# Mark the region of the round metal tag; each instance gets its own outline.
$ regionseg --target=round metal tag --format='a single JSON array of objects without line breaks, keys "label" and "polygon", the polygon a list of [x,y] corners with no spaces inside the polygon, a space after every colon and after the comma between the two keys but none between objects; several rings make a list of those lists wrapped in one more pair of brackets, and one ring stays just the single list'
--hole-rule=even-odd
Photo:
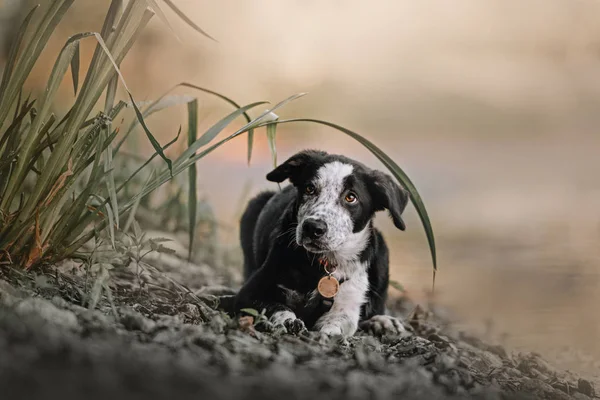
[{"label": "round metal tag", "polygon": [[323,297],[328,298],[332,298],[338,293],[339,289],[339,281],[333,276],[329,275],[324,277],[319,280],[317,290]]}]

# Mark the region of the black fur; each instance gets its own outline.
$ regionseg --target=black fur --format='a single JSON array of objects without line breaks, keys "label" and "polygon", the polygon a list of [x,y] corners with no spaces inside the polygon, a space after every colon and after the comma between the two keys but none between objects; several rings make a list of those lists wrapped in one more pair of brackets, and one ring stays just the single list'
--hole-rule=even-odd
[{"label": "black fur", "polygon": [[372,226],[372,219],[376,211],[388,209],[397,228],[404,230],[405,226],[401,216],[408,200],[407,193],[396,184],[390,177],[343,156],[329,154],[319,151],[304,151],[292,157],[267,175],[268,180],[279,182],[289,179],[292,184],[277,192],[263,192],[250,201],[242,217],[240,238],[244,256],[244,269],[245,283],[234,299],[234,312],[244,308],[265,309],[268,317],[277,311],[290,310],[310,329],[315,323],[332,305],[332,301],[318,296],[309,297],[325,273],[318,261],[318,256],[297,245],[295,239],[298,209],[302,201],[305,185],[321,166],[332,161],[339,161],[353,165],[353,173],[346,177],[344,184],[362,199],[359,204],[348,207],[354,226],[354,232],[362,231],[365,227],[369,227],[370,233],[368,244],[358,257],[368,266],[369,290],[366,303],[361,308],[361,321],[384,313],[389,277],[389,260],[387,246],[380,232]]}]

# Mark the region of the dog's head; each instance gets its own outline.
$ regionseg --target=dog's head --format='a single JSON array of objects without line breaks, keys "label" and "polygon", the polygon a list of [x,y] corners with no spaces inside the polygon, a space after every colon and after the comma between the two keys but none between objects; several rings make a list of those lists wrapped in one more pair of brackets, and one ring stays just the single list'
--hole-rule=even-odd
[{"label": "dog's head", "polygon": [[340,255],[352,257],[356,256],[365,248],[370,234],[369,227],[375,212],[386,209],[388,210],[396,227],[404,231],[405,225],[401,216],[408,202],[408,192],[398,186],[391,177],[379,171],[372,170],[363,165],[344,156],[332,155],[322,151],[307,150],[294,155],[267,175],[267,180],[280,183],[287,179],[296,187],[298,192],[297,205],[297,215],[296,242],[310,252],[319,253],[336,253]]}]

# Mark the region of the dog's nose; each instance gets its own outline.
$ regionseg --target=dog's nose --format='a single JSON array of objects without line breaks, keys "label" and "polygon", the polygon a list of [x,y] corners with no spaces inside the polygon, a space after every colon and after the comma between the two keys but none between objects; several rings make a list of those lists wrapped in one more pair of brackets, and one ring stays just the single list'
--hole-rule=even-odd
[{"label": "dog's nose", "polygon": [[304,236],[313,239],[317,239],[321,237],[326,233],[327,229],[327,225],[324,221],[315,219],[307,219],[303,224],[303,232]]}]

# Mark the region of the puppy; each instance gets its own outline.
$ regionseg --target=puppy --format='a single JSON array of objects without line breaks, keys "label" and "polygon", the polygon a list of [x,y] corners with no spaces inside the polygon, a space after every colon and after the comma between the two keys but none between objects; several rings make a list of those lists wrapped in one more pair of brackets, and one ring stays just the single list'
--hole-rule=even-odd
[{"label": "puppy", "polygon": [[398,319],[384,316],[389,276],[388,249],[380,232],[372,226],[375,212],[387,209],[396,227],[405,231],[405,225],[401,216],[408,200],[408,192],[398,186],[390,176],[341,155],[334,155],[321,151],[307,150],[294,155],[267,175],[269,181],[280,183],[288,179],[292,184],[277,192],[263,192],[250,201],[241,219],[241,244],[244,256],[245,283],[233,300],[236,312],[246,307],[264,311],[274,324],[285,326],[289,331],[316,330],[327,335],[352,336],[359,327],[373,331],[389,330],[398,331],[404,330]]}]

